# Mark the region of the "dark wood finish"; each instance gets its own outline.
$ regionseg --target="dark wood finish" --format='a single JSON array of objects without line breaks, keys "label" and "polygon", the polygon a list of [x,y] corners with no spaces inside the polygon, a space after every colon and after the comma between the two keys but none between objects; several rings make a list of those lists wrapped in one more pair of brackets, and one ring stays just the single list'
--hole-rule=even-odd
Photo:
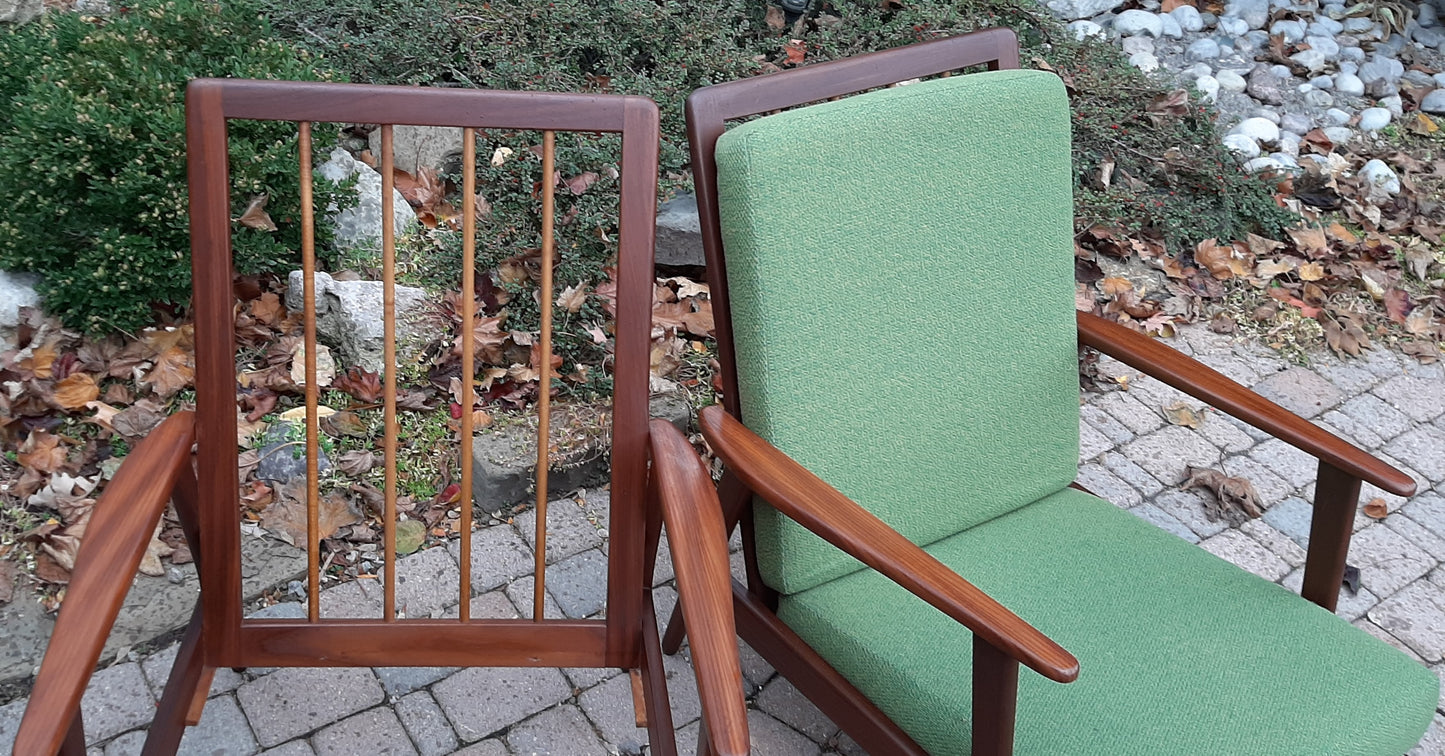
[{"label": "dark wood finish", "polygon": [[[676,755],[658,635],[645,573],[648,388],[658,132],[658,108],[646,98],[241,80],[196,80],[187,89],[187,132],[198,409],[170,418],[131,454],[98,506],[24,724],[16,753],[54,754],[77,716],[78,701],[136,565],[156,519],[172,492],[199,571],[202,595],[171,675],[146,754],[172,753],[185,721],[198,717],[213,670],[219,667],[302,666],[540,666],[642,669],[652,750],[665,756]],[[233,276],[227,137],[228,119],[379,123],[518,130],[607,132],[621,135],[616,327],[609,566],[606,620],[398,619],[390,586],[383,618],[337,619],[315,614],[301,620],[242,619],[241,594]],[[107,501],[130,500],[124,516],[107,514]],[[311,604],[318,602],[315,559],[310,559]],[[387,518],[387,567],[394,557],[391,521]],[[383,212],[385,247],[391,244],[391,213]],[[195,472],[190,465],[192,441],[197,446]]]},{"label": "dark wood finish", "polygon": [[1416,484],[1409,476],[1229,379],[1216,371],[1152,338],[1088,313],[1079,312],[1077,316],[1079,341],[1150,375],[1302,450],[1342,471],[1369,482],[1388,492],[1407,497],[1415,494]]},{"label": "dark wood finish", "polygon": [[83,719],[81,712],[77,709],[66,731],[65,738],[61,745],[59,752],[60,756],[86,756],[86,752]]},{"label": "dark wood finish", "polygon": [[711,750],[720,756],[745,756],[749,750],[747,718],[729,588],[731,580],[728,561],[727,536],[720,507],[711,480],[690,444],[675,427],[663,419],[651,421],[651,448],[659,499],[666,522],[681,602],[687,622],[693,664],[696,669],[701,706],[712,737]]},{"label": "dark wood finish", "polygon": [[77,556],[69,587],[15,740],[14,751],[20,754],[51,754],[61,747],[72,718],[79,722],[78,706],[133,577],[183,468],[189,467],[191,446],[195,437],[194,414],[181,411],[158,425],[127,457],[94,506],[83,547]]},{"label": "dark wood finish", "polygon": [[1078,661],[1063,648],[873,515],[753,433],[719,406],[711,406],[700,412],[699,425],[712,450],[762,499],[814,533],[895,582],[965,626],[1005,654],[1053,681],[1070,682],[1079,676]]},{"label": "dark wood finish", "polygon": [[1301,593],[1303,597],[1332,612],[1336,611],[1339,592],[1341,588],[1361,484],[1360,479],[1342,471],[1325,461],[1321,461],[1318,468],[1313,512]]},{"label": "dark wood finish", "polygon": [[1010,756],[1013,752],[1014,731],[1018,686],[1018,662],[987,643],[981,636],[975,635],[972,648],[972,700],[971,743],[973,756]]}]

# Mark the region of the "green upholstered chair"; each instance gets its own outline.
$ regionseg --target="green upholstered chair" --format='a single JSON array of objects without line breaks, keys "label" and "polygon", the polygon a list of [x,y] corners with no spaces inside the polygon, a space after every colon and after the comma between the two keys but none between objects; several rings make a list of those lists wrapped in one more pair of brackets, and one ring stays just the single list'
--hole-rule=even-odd
[{"label": "green upholstered chair", "polygon": [[[1074,308],[1069,103],[1058,76],[1017,68],[1013,34],[995,30],[699,90],[688,101],[689,130],[722,360],[724,403],[701,414],[702,433],[727,467],[718,498],[675,431],[655,425],[652,441],[685,609],[699,612],[686,623],[694,645],[737,626],[739,634],[870,753],[1185,754],[1403,754],[1422,737],[1439,698],[1432,672],[1333,614],[1361,480],[1408,497],[1415,488],[1410,478],[1166,346]],[[1078,461],[1078,344],[1094,346],[1321,459],[1303,598],[1220,559],[1073,485]],[[742,522],[749,583],[719,596],[722,529],[688,525],[718,506],[727,528]],[[736,752],[739,692],[724,694],[727,671],[714,662],[698,675],[713,686],[712,749]],[[994,70],[881,89],[887,82],[934,76],[981,63]],[[683,628],[675,618],[663,646],[675,651]],[[728,130],[723,122],[776,111]]]}]

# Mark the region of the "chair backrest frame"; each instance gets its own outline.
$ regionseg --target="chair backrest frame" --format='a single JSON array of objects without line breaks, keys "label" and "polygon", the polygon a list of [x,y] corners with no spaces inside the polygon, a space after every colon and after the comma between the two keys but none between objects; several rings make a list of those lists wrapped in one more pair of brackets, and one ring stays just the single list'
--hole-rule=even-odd
[{"label": "chair backrest frame", "polygon": [[[206,666],[482,666],[639,667],[649,607],[644,605],[645,536],[648,420],[647,392],[658,130],[657,106],[645,97],[386,87],[350,84],[198,79],[186,91],[196,340],[197,442],[202,612],[201,646]],[[477,128],[620,133],[621,139],[616,365],[613,416],[611,515],[606,620],[504,619],[243,619],[242,606],[235,396],[235,344],[227,135],[227,119],[404,124]]]}]

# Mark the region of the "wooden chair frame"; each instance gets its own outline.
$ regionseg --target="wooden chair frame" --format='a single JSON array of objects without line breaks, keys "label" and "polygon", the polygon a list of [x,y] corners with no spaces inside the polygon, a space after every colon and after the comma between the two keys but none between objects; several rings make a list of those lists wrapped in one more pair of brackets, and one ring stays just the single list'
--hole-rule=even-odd
[{"label": "wooden chair frame", "polygon": [[[751,502],[761,499],[974,631],[973,754],[1011,754],[1020,662],[1054,681],[1069,682],[1079,673],[1074,656],[746,428],[741,417],[724,244],[721,236],[714,148],[727,122],[980,65],[992,70],[1018,68],[1017,38],[1011,30],[992,29],[959,36],[695,90],[686,103],[687,124],[721,369],[722,405],[701,412],[702,434],[727,467],[715,491],[704,484],[706,475],[667,428],[653,428],[653,454],[659,477],[673,481],[661,503],[670,525],[669,532],[683,606],[702,602],[696,613],[711,619],[705,628],[676,608],[663,639],[664,652],[676,653],[686,632],[696,648],[733,618],[739,635],[869,753],[920,756],[926,752],[776,616],[777,595],[759,576],[751,518]],[[1078,340],[1318,458],[1319,468],[1302,596],[1332,612],[1336,608],[1361,480],[1403,497],[1414,494],[1415,482],[1403,473],[1156,340],[1082,311],[1077,314]],[[713,748],[720,753],[746,753],[745,719],[741,735],[726,678],[733,656],[695,656],[700,688],[712,694],[717,714],[707,718],[714,735]],[[683,524],[703,521],[698,511],[720,506],[724,531],[741,525],[747,585],[731,580],[731,605],[707,588],[726,567],[702,541],[710,529]]]},{"label": "wooden chair frame", "polygon": [[[673,730],[650,591],[655,550],[646,550],[648,388],[659,111],[651,100],[639,97],[237,80],[196,80],[186,90],[196,349],[196,410],[171,417],[137,448],[106,490],[95,514],[17,739],[16,753],[85,753],[78,704],[150,534],[172,496],[198,566],[202,594],[177,655],[144,751],[148,755],[174,752],[186,724],[198,721],[215,668],[278,666],[527,666],[624,668],[639,673],[653,752],[674,755]],[[245,619],[242,614],[241,540],[239,527],[231,202],[228,173],[227,123],[232,118],[299,122],[304,214],[309,215],[309,123],[316,121],[464,127],[544,131],[549,175],[553,131],[605,132],[621,134],[621,182],[610,536],[606,620],[542,619],[472,619],[467,616],[469,556],[463,553],[460,619],[397,619],[389,584],[383,619],[318,618],[317,543],[314,526],[309,546],[310,612],[306,619]],[[392,244],[389,126],[383,127],[384,243]],[[543,247],[550,245],[551,201],[544,203]],[[387,565],[394,564],[393,520],[387,524]],[[537,554],[544,554],[545,516],[539,511]],[[304,238],[308,284],[313,266],[308,235]],[[315,448],[314,396],[309,440]],[[314,314],[308,304],[308,332],[314,336]],[[192,473],[191,443],[197,445]],[[545,502],[545,480],[537,486]]]}]

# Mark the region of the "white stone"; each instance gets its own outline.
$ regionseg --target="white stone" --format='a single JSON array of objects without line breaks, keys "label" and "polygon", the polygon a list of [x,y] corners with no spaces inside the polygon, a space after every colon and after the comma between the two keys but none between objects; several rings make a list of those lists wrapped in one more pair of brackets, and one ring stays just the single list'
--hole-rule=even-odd
[{"label": "white stone", "polygon": [[1260,156],[1261,149],[1255,139],[1243,134],[1228,134],[1222,138],[1223,145],[1242,159],[1247,160]]},{"label": "white stone", "polygon": [[1328,58],[1332,59],[1338,56],[1341,48],[1332,36],[1326,36],[1312,35],[1306,37],[1304,41],[1313,49],[1318,51]]},{"label": "white stone", "polygon": [[1183,34],[1183,30],[1177,20],[1170,14],[1161,14],[1157,15],[1161,22],[1162,30],[1162,36],[1177,39],[1182,38]]},{"label": "white stone", "polygon": [[1442,88],[1436,89],[1425,96],[1420,104],[1420,109],[1428,113],[1440,115],[1445,113],[1445,84]]},{"label": "white stone", "polygon": [[[318,176],[336,182],[341,182],[352,176],[357,176],[356,186],[357,204],[346,208],[329,207],[328,212],[335,229],[336,244],[348,246],[377,246],[382,238],[382,177],[376,170],[352,157],[346,150],[339,148],[333,150],[328,160],[317,167],[315,172]],[[394,228],[397,234],[405,233],[417,225],[415,213],[398,190],[393,189],[393,204]]]},{"label": "white stone", "polygon": [[1306,29],[1309,34],[1325,37],[1332,37],[1338,34],[1342,31],[1343,27],[1341,23],[1325,16],[1317,16],[1314,20]]},{"label": "white stone", "polygon": [[1400,95],[1390,95],[1379,100],[1378,106],[1383,108],[1390,112],[1393,117],[1398,118],[1403,116],[1403,101]]},{"label": "white stone", "polygon": [[1347,123],[1352,116],[1349,112],[1336,108],[1330,108],[1324,112],[1331,125],[1336,126],[1341,126]]},{"label": "white stone", "polygon": [[1217,79],[1213,75],[1199,77],[1195,82],[1195,86],[1201,96],[1212,102],[1217,101],[1220,85]]},{"label": "white stone", "polygon": [[1282,169],[1297,169],[1300,167],[1294,156],[1285,152],[1273,152],[1268,157],[1276,161]]},{"label": "white stone", "polygon": [[1340,126],[1333,126],[1322,129],[1325,135],[1334,145],[1337,148],[1349,143],[1354,137],[1354,131],[1348,127]]},{"label": "white stone", "polygon": [[1144,53],[1153,54],[1155,50],[1155,46],[1152,38],[1145,36],[1133,36],[1124,38],[1121,42],[1121,49],[1126,56],[1132,56],[1139,53]]},{"label": "white stone", "polygon": [[1173,10],[1170,14],[1184,32],[1195,32],[1200,31],[1203,27],[1203,21],[1200,13],[1193,5],[1181,5]]},{"label": "white stone", "polygon": [[1279,162],[1269,157],[1256,157],[1246,162],[1244,166],[1244,170],[1249,173],[1257,173],[1269,170],[1277,171],[1284,168]]},{"label": "white stone", "polygon": [[1289,56],[1291,60],[1303,66],[1312,72],[1318,72],[1324,70],[1328,64],[1328,60],[1322,52],[1314,49],[1306,49]]},{"label": "white stone", "polygon": [[1121,36],[1128,36],[1146,34],[1156,38],[1162,35],[1162,23],[1158,15],[1144,11],[1135,9],[1124,11],[1115,18],[1112,25],[1114,32]]},{"label": "white stone", "polygon": [[1190,43],[1185,52],[1186,59],[1192,61],[1204,61],[1213,60],[1219,57],[1220,51],[1219,45],[1212,39],[1205,36]]},{"label": "white stone", "polygon": [[[1340,59],[1343,61],[1362,62],[1366,57],[1363,49],[1357,46],[1342,46],[1340,53]],[[1346,40],[1350,39],[1347,36]]]},{"label": "white stone", "polygon": [[34,288],[39,279],[33,274],[0,271],[0,351],[14,347],[14,330],[19,324],[19,308],[24,307],[38,306],[41,300]]},{"label": "white stone", "polygon": [[1267,118],[1256,117],[1246,119],[1230,129],[1228,133],[1246,136],[1258,142],[1274,142],[1279,138],[1280,130],[1277,124]]},{"label": "white stone", "polygon": [[1308,116],[1298,113],[1291,112],[1286,113],[1281,116],[1280,124],[1282,131],[1300,135],[1307,133],[1312,128],[1312,121]]},{"label": "white stone", "polygon": [[1270,13],[1270,3],[1266,0],[1234,0],[1227,5],[1226,16],[1232,16],[1243,20],[1251,30],[1263,28],[1268,21]]},{"label": "white stone", "polygon": [[[379,281],[336,281],[328,273],[316,272],[315,277],[315,294],[318,336],[324,342],[338,349],[343,365],[358,365],[372,372],[379,372],[384,366],[385,311],[383,305],[383,283]],[[425,304],[426,291],[415,287],[396,285],[394,289],[399,346],[412,340],[406,337],[412,331],[407,327],[416,311]],[[292,313],[302,311],[305,302],[302,271],[291,271],[285,304]]]},{"label": "white stone", "polygon": [[1363,179],[1372,187],[1391,195],[1398,194],[1401,187],[1398,175],[1385,163],[1378,159],[1371,159],[1359,170],[1359,176]]},{"label": "white stone", "polygon": [[1357,62],[1346,60],[1342,60],[1338,65],[1339,74],[1347,74],[1354,75],[1358,73],[1359,67]]},{"label": "white stone", "polygon": [[1334,83],[1336,91],[1344,95],[1353,96],[1363,96],[1365,89],[1363,81],[1357,76],[1351,73],[1342,73],[1335,77]]},{"label": "white stone", "polygon": [[1383,79],[1391,84],[1398,81],[1404,73],[1404,66],[1400,61],[1384,56],[1377,52],[1370,60],[1361,65],[1359,75],[1362,81],[1369,83],[1379,79]]},{"label": "white stone", "polygon": [[1241,36],[1250,30],[1249,24],[1242,19],[1235,17],[1224,17],[1219,19],[1217,26],[1220,30],[1229,35],[1237,37]]},{"label": "white stone", "polygon": [[1146,73],[1153,72],[1159,68],[1159,63],[1156,57],[1151,53],[1141,52],[1130,56],[1127,62]]},{"label": "white stone", "polygon": [[1417,23],[1423,27],[1431,27],[1438,24],[1438,10],[1428,1],[1419,3]]},{"label": "white stone", "polygon": [[1262,107],[1255,110],[1253,117],[1263,118],[1278,126],[1281,124],[1282,119],[1279,113],[1269,108]]},{"label": "white stone", "polygon": [[1112,10],[1123,4],[1125,0],[1050,0],[1046,6],[1059,17],[1065,20],[1070,20],[1091,18]]},{"label": "white stone", "polygon": [[1316,90],[1305,92],[1305,101],[1312,106],[1320,109],[1331,107],[1334,103],[1334,98],[1327,92]]},{"label": "white stone", "polygon": [[1316,89],[1329,90],[1334,88],[1334,80],[1332,76],[1325,75],[1310,79],[1308,83]]},{"label": "white stone", "polygon": [[44,10],[43,0],[0,0],[0,23],[23,24],[39,16]]},{"label": "white stone", "polygon": [[1090,37],[1101,36],[1105,34],[1104,28],[1100,25],[1090,20],[1085,19],[1080,19],[1069,23],[1067,27],[1075,36],[1077,40],[1082,41]]},{"label": "white stone", "polygon": [[1345,19],[1342,23],[1343,30],[1348,33],[1359,33],[1368,31],[1373,27],[1373,23],[1368,17],[1351,17]]},{"label": "white stone", "polygon": [[1359,115],[1358,127],[1365,131],[1377,131],[1384,128],[1391,122],[1392,116],[1388,109],[1377,107],[1373,107],[1361,111]]},{"label": "white stone", "polygon": [[1218,81],[1221,91],[1230,92],[1243,92],[1246,86],[1246,81],[1241,75],[1233,71],[1227,70],[1221,70],[1214,75]]},{"label": "white stone", "polygon": [[1213,75],[1213,69],[1209,64],[1202,62],[1197,62],[1185,69],[1182,73],[1181,78],[1193,79],[1197,79],[1201,77]]},{"label": "white stone", "polygon": [[1440,48],[1445,41],[1445,33],[1435,28],[1414,27],[1411,35],[1414,42],[1418,45],[1427,48]]},{"label": "white stone", "polygon": [[1305,30],[1304,25],[1301,21],[1286,19],[1282,19],[1275,22],[1270,26],[1269,31],[1271,36],[1278,35],[1282,36],[1286,43],[1293,43],[1301,41],[1305,35]]},{"label": "white stone", "polygon": [[[414,175],[424,166],[440,173],[445,172],[450,162],[459,167],[463,146],[463,133],[461,128],[397,124],[393,128],[392,143],[395,167]],[[369,134],[369,147],[373,155],[380,156],[382,131],[378,127]]]}]

